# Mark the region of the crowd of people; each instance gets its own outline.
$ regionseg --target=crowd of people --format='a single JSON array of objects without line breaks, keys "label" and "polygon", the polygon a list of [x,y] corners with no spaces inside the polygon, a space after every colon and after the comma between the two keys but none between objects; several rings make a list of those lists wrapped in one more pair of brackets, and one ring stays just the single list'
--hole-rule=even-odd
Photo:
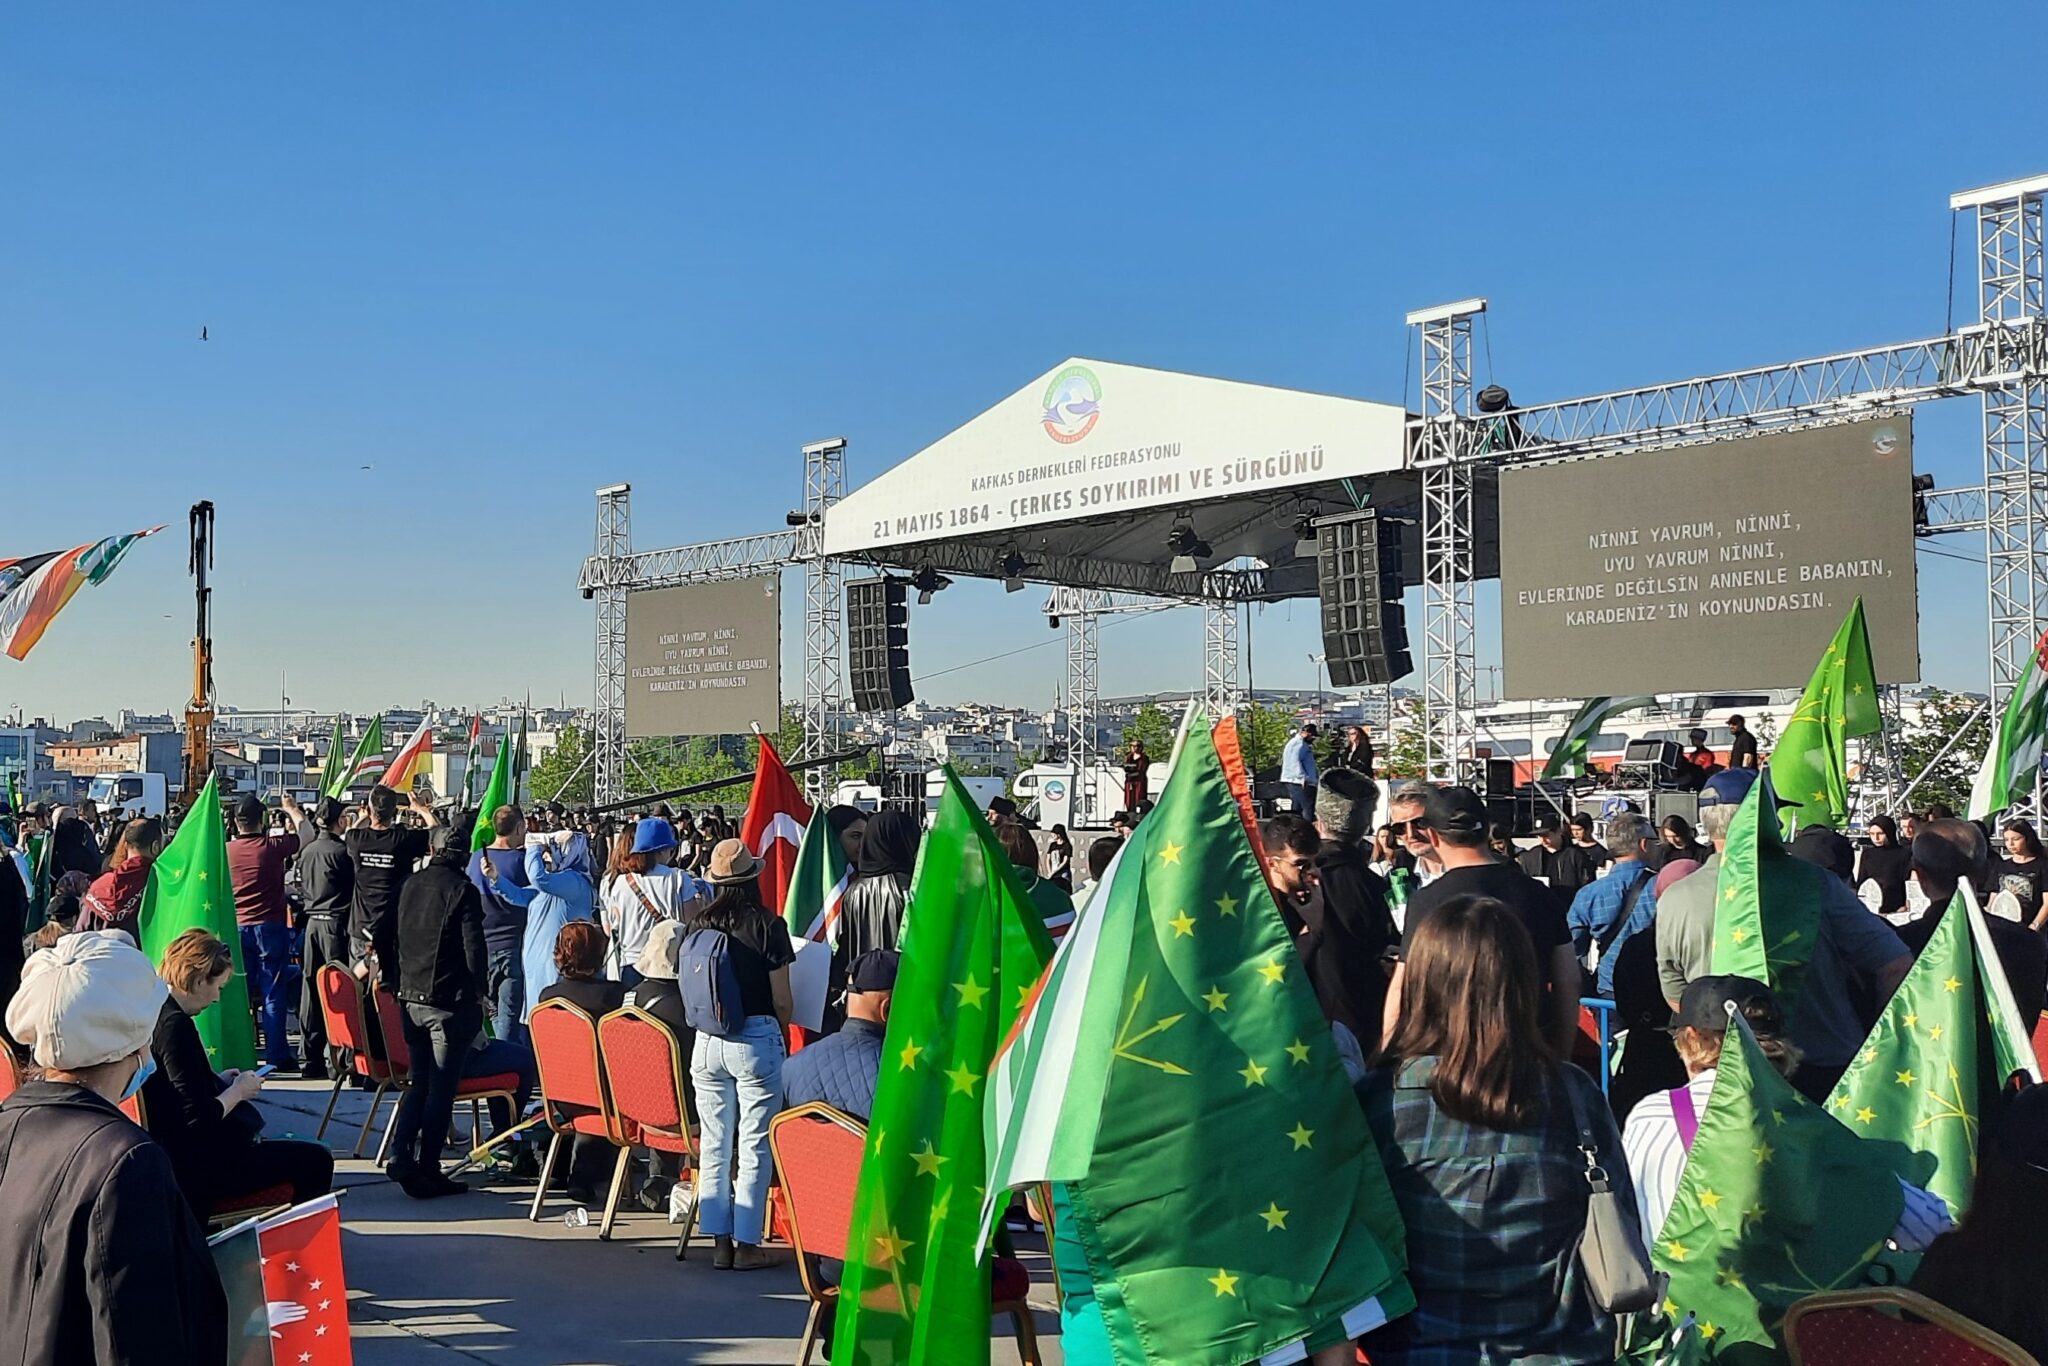
[{"label": "crowd of people", "polygon": [[[769,1121],[781,1110],[820,1101],[864,1122],[873,1105],[921,828],[914,814],[835,807],[825,816],[848,863],[823,1027],[791,1053],[793,940],[780,908],[763,901],[760,862],[715,814],[651,809],[608,824],[549,807],[449,814],[379,787],[361,807],[238,804],[228,850],[240,944],[187,931],[152,965],[134,947],[143,889],[169,832],[147,818],[100,830],[89,812],[21,813],[52,873],[41,906],[0,858],[0,943],[20,948],[0,1009],[30,1078],[0,1111],[0,1257],[10,1271],[0,1312],[39,1341],[99,1333],[102,1360],[152,1360],[131,1342],[133,1314],[157,1315],[170,1342],[211,1340],[223,1312],[194,1218],[249,1192],[286,1186],[300,1200],[328,1189],[334,1164],[324,1145],[265,1137],[254,1102],[273,1070],[317,1077],[351,1064],[322,1032],[316,980],[324,968],[393,994],[414,1074],[395,1115],[387,1173],[412,1197],[435,1200],[467,1189],[441,1166],[458,1084],[465,1076],[514,1076],[518,1087],[491,1115],[506,1174],[555,1182],[592,1204],[616,1149],[584,1134],[548,1174],[516,1127],[536,1081],[528,1028],[536,1007],[561,1001],[597,1019],[630,1005],[675,1036],[701,1150],[692,1185],[673,1155],[646,1151],[633,1165],[633,1198],[712,1237],[714,1268],[768,1266]],[[1698,784],[1698,824],[1626,812],[1540,824],[1524,850],[1469,787],[1396,785],[1384,813],[1362,732],[1318,766],[1307,727],[1292,760],[1302,809],[1269,817],[1258,831],[1268,880],[1351,1076],[1407,1228],[1406,1264],[1419,1307],[1365,1338],[1372,1361],[1612,1361],[1615,1323],[1586,1292],[1576,1253],[1586,1214],[1585,1151],[1590,1145],[1646,1242],[1668,1213],[1735,1008],[1773,1064],[1807,1097],[1825,1098],[1964,882],[2004,901],[1992,942],[2023,1011],[2048,1006],[2041,844],[2024,820],[2005,824],[1996,861],[1984,829],[1939,811],[1873,819],[1860,849],[1838,836],[1797,841],[1821,915],[1803,991],[1783,1012],[1766,984],[1711,971],[1715,887],[1731,823],[1758,770],[1719,766]],[[1985,1116],[1982,1181],[2007,1197],[1954,1230],[1939,1199],[1908,1186],[1895,1243],[1928,1254],[1921,1287],[2038,1350],[2048,1346],[2038,1310],[1981,1293],[2048,1257],[2037,1230],[2009,1218],[2012,1200],[2048,1194],[2039,1089]],[[986,814],[1033,910],[1058,939],[1151,805],[1141,792],[1110,833],[1078,845],[1063,827],[1041,840],[1000,797]],[[231,976],[239,951],[266,1068],[216,1072],[195,1028]],[[1581,995],[1610,999],[1626,1039],[1605,1094],[1579,1021]],[[162,1273],[138,1278],[108,1268],[137,1257]]]}]

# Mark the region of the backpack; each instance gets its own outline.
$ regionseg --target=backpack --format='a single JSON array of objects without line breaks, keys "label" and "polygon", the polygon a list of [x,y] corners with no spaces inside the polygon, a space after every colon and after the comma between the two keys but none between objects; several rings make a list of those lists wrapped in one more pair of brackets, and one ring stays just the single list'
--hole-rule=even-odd
[{"label": "backpack", "polygon": [[718,929],[700,928],[689,932],[682,940],[678,957],[678,987],[687,1024],[696,1032],[723,1038],[737,1033],[745,1018],[728,936]]}]

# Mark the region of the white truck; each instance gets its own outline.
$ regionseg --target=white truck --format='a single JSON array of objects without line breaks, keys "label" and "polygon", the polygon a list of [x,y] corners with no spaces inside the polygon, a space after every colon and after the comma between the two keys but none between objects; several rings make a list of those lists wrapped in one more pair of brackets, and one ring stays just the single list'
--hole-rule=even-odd
[{"label": "white truck", "polygon": [[[834,803],[853,806],[868,812],[878,811],[882,805],[882,789],[874,783],[858,781],[845,781],[835,788],[833,797]],[[960,780],[978,808],[985,810],[990,800],[1005,793],[1006,783],[1003,778],[990,776],[965,776]],[[944,771],[935,767],[927,772],[925,786],[925,819],[927,825],[935,813],[944,790]]]},{"label": "white truck", "polygon": [[[1125,808],[1122,769],[1105,762],[1097,762],[1091,773],[1093,803],[1084,820],[1081,811],[1081,783],[1074,765],[1059,763],[1039,763],[1019,774],[1012,788],[1022,814],[1036,821],[1044,829],[1058,823],[1073,828],[1107,829],[1112,815]],[[1148,795],[1156,802],[1171,770],[1171,764],[1155,758],[1148,772]]]},{"label": "white truck", "polygon": [[164,774],[132,771],[94,776],[88,784],[87,796],[105,813],[114,814],[123,819],[142,817],[164,818],[168,811],[168,785]]}]

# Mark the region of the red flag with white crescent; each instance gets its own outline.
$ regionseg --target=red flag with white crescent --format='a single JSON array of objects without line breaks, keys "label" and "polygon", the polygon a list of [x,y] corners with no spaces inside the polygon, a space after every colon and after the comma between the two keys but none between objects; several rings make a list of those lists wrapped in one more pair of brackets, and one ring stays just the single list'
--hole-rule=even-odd
[{"label": "red flag with white crescent", "polygon": [[292,1209],[258,1226],[262,1273],[271,1336],[272,1360],[280,1366],[348,1366],[352,1363],[347,1291],[343,1273],[339,1215],[335,1197],[330,1195]]},{"label": "red flag with white crescent", "polygon": [[813,811],[767,736],[759,736],[759,756],[750,798],[740,829],[740,840],[762,862],[759,889],[763,906],[780,909],[785,905],[804,831]]}]

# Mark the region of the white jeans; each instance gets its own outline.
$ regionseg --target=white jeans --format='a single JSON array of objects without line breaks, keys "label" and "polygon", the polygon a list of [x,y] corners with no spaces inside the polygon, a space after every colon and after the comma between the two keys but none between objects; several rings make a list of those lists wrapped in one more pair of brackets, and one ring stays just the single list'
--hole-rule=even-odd
[{"label": "white jeans", "polygon": [[700,1126],[699,1231],[715,1236],[728,1235],[740,1242],[759,1245],[763,1238],[771,1176],[768,1134],[770,1120],[781,1108],[785,1044],[781,1027],[773,1016],[748,1016],[734,1036],[722,1038],[699,1032],[694,1042],[691,1072]]}]

